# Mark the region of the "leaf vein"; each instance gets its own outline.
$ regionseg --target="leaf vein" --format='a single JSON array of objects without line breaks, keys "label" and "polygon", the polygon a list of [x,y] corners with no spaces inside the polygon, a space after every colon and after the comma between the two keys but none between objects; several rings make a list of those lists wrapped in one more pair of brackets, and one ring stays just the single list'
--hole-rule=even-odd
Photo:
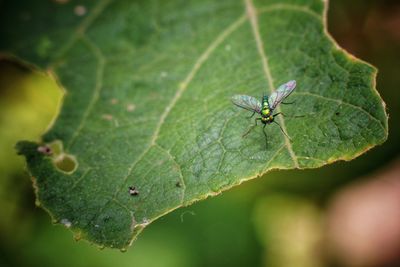
[{"label": "leaf vein", "polygon": [[361,107],[355,105],[348,102],[342,101],[342,100],[324,96],[316,94],[309,92],[297,92],[294,94],[299,95],[303,95],[310,96],[330,101],[337,102],[335,103],[346,105],[353,108],[358,110],[366,114],[373,120],[377,122],[378,122],[379,126],[384,130],[385,133],[387,131],[384,125],[381,121],[366,110]]},{"label": "leaf vein", "polygon": [[181,167],[172,155],[169,150],[167,150],[158,144],[155,145],[161,150],[168,155],[168,156],[173,162],[178,171],[179,175],[180,183],[181,181],[182,193],[180,203],[183,204],[186,190],[186,186],[184,178]]},{"label": "leaf vein", "polygon": [[159,132],[161,128],[164,123],[166,118],[170,112],[182,95],[198,71],[201,67],[207,60],[213,51],[235,30],[242,24],[243,24],[245,20],[245,16],[242,16],[232,24],[223,31],[200,56],[189,73],[186,77],[183,82],[181,82],[174,96],[170,102],[165,109],[161,116],[151,140],[151,144],[155,144],[156,139],[158,138]]},{"label": "leaf vein", "polygon": [[56,61],[51,63],[50,65],[55,65],[57,64],[57,59],[58,59],[64,55],[76,42],[80,37],[84,35],[84,34],[90,26],[103,11],[111,1],[112,0],[101,0],[103,1],[99,1],[97,5],[93,8],[92,12],[84,19],[82,21],[77,27],[74,32],[64,46],[61,47],[55,55],[55,57]]},{"label": "leaf vein", "polygon": [[266,163],[266,167],[261,174],[266,172],[268,169],[269,167],[270,169],[271,164],[276,157],[279,153],[280,152],[281,152],[283,148],[285,148],[286,145],[285,144],[283,145],[278,149],[277,150],[272,156],[268,162]]},{"label": "leaf vein", "polygon": [[208,58],[211,54],[216,48],[220,44],[235,30],[241,25],[245,22],[245,16],[241,16],[240,18],[235,21],[230,25],[220,34],[216,38],[206,49],[200,56],[183,82],[181,82],[179,87],[174,96],[163,112],[157,125],[154,133],[151,138],[150,144],[128,168],[127,175],[123,179],[123,183],[124,185],[132,171],[135,167],[143,158],[148,151],[154,146],[159,135],[160,129],[171,110],[175,105],[194,77],[197,72],[203,64]]},{"label": "leaf vein", "polygon": [[70,191],[71,191],[76,188],[78,184],[82,182],[87,175],[92,169],[91,167],[90,167],[86,169],[81,176],[76,179],[76,182],[75,180],[70,189]]},{"label": "leaf vein", "polygon": [[282,4],[275,4],[268,6],[262,7],[258,9],[258,13],[263,13],[278,10],[289,10],[301,12],[308,14],[318,19],[318,20],[322,20],[323,19],[321,15],[313,11],[307,7],[305,6],[296,5],[286,4],[280,3]]},{"label": "leaf vein", "polygon": [[[258,26],[257,16],[255,8],[251,0],[245,0],[246,9],[248,18],[250,22],[257,47],[262,62],[264,73],[266,77],[268,83],[269,89],[272,92],[274,89],[273,78],[270,69],[267,57],[264,50],[263,42],[261,38],[260,33]],[[299,168],[299,164],[289,139],[286,135],[282,134],[285,140],[286,146],[296,168]],[[279,119],[282,128],[287,134],[287,132],[284,120],[281,115]],[[277,110],[279,113],[280,109],[278,106]]]},{"label": "leaf vein", "polygon": [[93,94],[87,107],[83,114],[81,121],[76,130],[73,134],[71,138],[66,147],[67,150],[73,145],[82,130],[87,119],[94,106],[98,100],[100,95],[100,92],[102,88],[104,68],[105,64],[105,58],[101,51],[99,47],[94,44],[88,37],[82,35],[82,39],[84,42],[90,49],[94,54],[97,60],[96,79],[95,83],[95,87],[93,91]]}]

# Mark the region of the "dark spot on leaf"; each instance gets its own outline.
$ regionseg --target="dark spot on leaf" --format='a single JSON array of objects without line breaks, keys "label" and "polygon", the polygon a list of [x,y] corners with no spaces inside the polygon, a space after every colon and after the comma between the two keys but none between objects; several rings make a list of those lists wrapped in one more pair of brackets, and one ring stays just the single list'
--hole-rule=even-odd
[{"label": "dark spot on leaf", "polygon": [[39,146],[37,149],[37,151],[43,154],[48,155],[52,155],[52,149],[49,147],[45,145],[43,146]]},{"label": "dark spot on leaf", "polygon": [[182,186],[181,182],[177,181],[179,182],[176,182],[175,186],[179,188],[183,187]]},{"label": "dark spot on leaf", "polygon": [[336,116],[340,115],[340,112],[336,112],[335,115],[338,115]]},{"label": "dark spot on leaf", "polygon": [[129,194],[133,196],[137,196],[139,193],[139,191],[135,188],[137,187],[131,186],[129,188]]}]

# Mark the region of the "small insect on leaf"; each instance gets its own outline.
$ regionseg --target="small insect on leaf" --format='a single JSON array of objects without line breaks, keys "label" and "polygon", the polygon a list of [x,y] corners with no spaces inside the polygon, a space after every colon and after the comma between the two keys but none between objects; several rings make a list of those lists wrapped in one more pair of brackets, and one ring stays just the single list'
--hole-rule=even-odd
[{"label": "small insect on leaf", "polygon": [[[233,104],[239,107],[247,110],[253,112],[252,116],[256,113],[262,116],[255,119],[255,123],[247,132],[243,134],[243,138],[257,125],[257,121],[261,121],[263,125],[263,132],[265,136],[267,145],[267,135],[265,131],[265,126],[274,122],[280,127],[280,129],[285,136],[290,139],[289,137],[278,123],[273,119],[278,115],[283,115],[281,112],[274,114],[274,111],[280,103],[292,93],[296,87],[296,80],[292,80],[278,87],[278,89],[269,96],[265,95],[262,98],[260,102],[255,98],[251,96],[243,95],[233,95],[232,100]],[[291,104],[290,102],[285,104]]]},{"label": "small insect on leaf", "polygon": [[132,196],[136,196],[140,193],[139,192],[136,188],[137,187],[131,186],[129,188],[129,194]]}]

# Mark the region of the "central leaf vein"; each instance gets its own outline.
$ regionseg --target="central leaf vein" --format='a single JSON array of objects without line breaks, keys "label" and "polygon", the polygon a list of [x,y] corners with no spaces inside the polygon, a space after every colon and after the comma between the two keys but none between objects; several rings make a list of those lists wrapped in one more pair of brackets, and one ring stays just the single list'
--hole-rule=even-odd
[{"label": "central leaf vein", "polygon": [[[272,92],[274,89],[273,79],[268,62],[268,59],[264,51],[264,47],[263,42],[261,38],[260,33],[258,26],[257,16],[255,8],[251,0],[245,0],[245,4],[248,18],[250,21],[257,47],[262,62],[264,73],[266,77],[268,84],[269,90]],[[283,134],[288,151],[293,161],[295,167],[299,169],[299,164],[296,156],[292,148],[291,142],[287,136]],[[284,120],[282,116],[280,116],[279,119],[283,131],[287,132]],[[280,109],[278,106],[277,110],[279,113]]]}]

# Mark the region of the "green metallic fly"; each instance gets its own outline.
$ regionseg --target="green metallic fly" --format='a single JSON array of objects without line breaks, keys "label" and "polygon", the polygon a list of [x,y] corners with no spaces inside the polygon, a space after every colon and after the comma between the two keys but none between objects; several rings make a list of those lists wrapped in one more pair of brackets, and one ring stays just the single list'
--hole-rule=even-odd
[{"label": "green metallic fly", "polygon": [[283,103],[282,101],[290,95],[294,90],[296,86],[296,81],[292,80],[278,87],[278,89],[269,96],[264,95],[261,102],[255,98],[251,96],[243,95],[234,95],[232,98],[232,103],[239,107],[253,112],[252,118],[256,112],[262,116],[255,119],[255,124],[247,132],[243,134],[243,138],[257,125],[257,121],[260,120],[264,124],[263,128],[263,132],[267,140],[267,135],[265,131],[266,124],[276,123],[280,128],[283,133],[290,139],[279,124],[273,119],[278,115],[284,115],[281,112],[273,114],[274,111],[280,103],[285,104],[292,104],[290,103]]}]

